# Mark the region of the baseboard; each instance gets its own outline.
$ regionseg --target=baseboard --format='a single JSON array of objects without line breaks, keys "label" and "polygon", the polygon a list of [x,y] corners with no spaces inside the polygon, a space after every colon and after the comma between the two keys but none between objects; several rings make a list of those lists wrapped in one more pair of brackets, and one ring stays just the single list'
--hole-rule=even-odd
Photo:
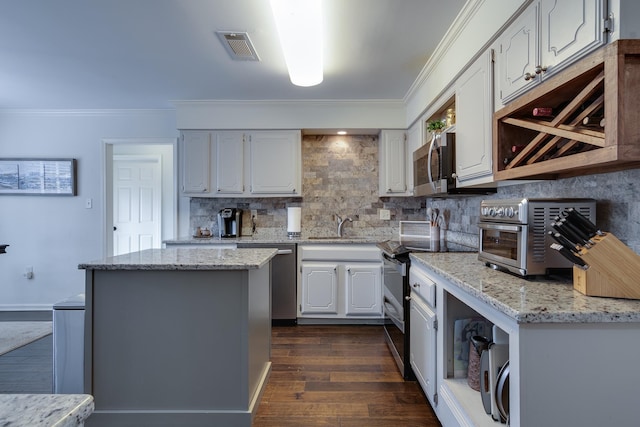
[{"label": "baseboard", "polygon": [[10,311],[0,311],[0,321],[52,321],[52,310],[34,310],[16,311],[12,310]]}]

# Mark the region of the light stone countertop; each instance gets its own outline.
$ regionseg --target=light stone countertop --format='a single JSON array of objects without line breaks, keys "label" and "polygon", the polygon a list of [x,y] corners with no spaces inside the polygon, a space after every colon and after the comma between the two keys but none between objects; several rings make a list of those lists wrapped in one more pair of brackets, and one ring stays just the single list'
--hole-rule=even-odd
[{"label": "light stone countertop", "polygon": [[505,272],[493,270],[477,259],[477,253],[411,253],[413,265],[419,264],[439,274],[467,293],[486,303],[520,323],[575,323],[640,322],[640,300],[634,300],[586,296],[574,290],[572,281],[557,281],[550,279],[527,280]]},{"label": "light stone countertop", "polygon": [[78,269],[111,270],[238,270],[257,269],[267,264],[277,253],[277,249],[273,248],[218,249],[214,248],[189,248],[171,247],[164,249],[152,249],[116,256],[79,264]]},{"label": "light stone countertop", "polygon": [[80,394],[0,394],[0,425],[8,427],[67,427],[82,426],[87,418],[94,412],[94,401],[92,395]]},{"label": "light stone countertop", "polygon": [[324,236],[320,237],[304,237],[290,239],[286,237],[260,236],[242,236],[237,238],[225,238],[213,237],[205,238],[187,237],[163,241],[167,246],[180,245],[208,245],[231,244],[249,244],[253,243],[260,244],[268,243],[275,244],[282,244],[286,243],[295,244],[332,244],[336,243],[353,244],[374,244],[381,241],[387,240],[386,238],[373,236],[367,237],[349,236],[341,237]]}]

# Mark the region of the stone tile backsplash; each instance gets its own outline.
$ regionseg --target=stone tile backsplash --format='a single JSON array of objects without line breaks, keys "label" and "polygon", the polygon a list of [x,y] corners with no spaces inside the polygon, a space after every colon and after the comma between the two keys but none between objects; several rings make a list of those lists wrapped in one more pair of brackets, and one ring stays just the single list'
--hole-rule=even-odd
[{"label": "stone tile backsplash", "polygon": [[[336,232],[335,214],[351,217],[354,222],[345,224],[344,236],[377,236],[383,239],[397,237],[399,220],[426,220],[426,206],[439,209],[446,219],[446,229],[443,235],[446,239],[477,246],[478,231],[477,222],[480,201],[485,198],[594,198],[597,202],[597,224],[603,230],[611,232],[640,254],[640,200],[637,187],[640,180],[640,169],[546,181],[536,181],[498,187],[498,193],[488,196],[471,196],[444,198],[378,197],[378,136],[318,136],[306,135],[302,137],[303,176],[303,192],[300,198],[273,198],[247,199],[191,198],[190,224],[193,228],[200,226],[212,228],[217,235],[216,214],[223,207],[238,207],[243,209],[243,235],[251,235],[251,210],[257,210],[256,231],[257,236],[286,238],[287,206],[302,206],[302,236],[334,236]],[[379,220],[379,212],[382,208],[391,210],[391,220]]]},{"label": "stone tile backsplash", "polygon": [[[378,198],[378,137],[373,135],[339,136],[323,135],[319,136],[305,135],[302,139],[302,167],[303,181],[302,198],[249,198],[245,199],[223,198],[191,198],[190,224],[192,228],[199,226],[213,228],[217,236],[216,214],[219,210],[226,207],[243,208],[242,235],[251,235],[251,210],[257,210],[256,231],[257,236],[282,238],[287,236],[287,206],[302,206],[302,236],[335,236],[337,232],[336,214],[354,219],[344,225],[344,235],[353,237],[366,236],[379,236],[382,240],[397,236],[398,220],[423,220],[425,215],[425,199],[395,197],[391,198]],[[391,210],[391,220],[380,220],[378,211],[382,208]]]}]

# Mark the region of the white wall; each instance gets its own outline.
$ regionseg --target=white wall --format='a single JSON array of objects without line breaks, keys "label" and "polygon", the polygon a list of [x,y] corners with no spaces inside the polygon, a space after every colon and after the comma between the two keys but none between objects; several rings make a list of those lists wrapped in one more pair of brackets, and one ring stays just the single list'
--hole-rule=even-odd
[{"label": "white wall", "polygon": [[[0,195],[0,242],[9,244],[6,254],[0,255],[0,310],[49,310],[52,304],[71,295],[84,291],[84,271],[76,269],[79,263],[102,257],[104,247],[103,164],[102,139],[146,138],[177,138],[175,112],[171,110],[71,111],[0,111],[0,158],[15,157],[44,158],[60,157],[77,159],[78,175],[78,195],[74,197]],[[33,266],[34,278],[30,280],[22,277],[26,266]],[[93,209],[85,209],[86,198],[93,198]]]}]

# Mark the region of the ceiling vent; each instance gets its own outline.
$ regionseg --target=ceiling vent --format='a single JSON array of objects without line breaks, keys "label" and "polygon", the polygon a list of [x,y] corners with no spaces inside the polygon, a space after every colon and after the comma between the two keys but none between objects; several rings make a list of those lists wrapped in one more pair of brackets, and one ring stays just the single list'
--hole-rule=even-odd
[{"label": "ceiling vent", "polygon": [[242,32],[218,31],[217,33],[221,40],[225,48],[233,59],[237,60],[258,61],[260,60],[256,51],[250,40],[248,33]]}]

